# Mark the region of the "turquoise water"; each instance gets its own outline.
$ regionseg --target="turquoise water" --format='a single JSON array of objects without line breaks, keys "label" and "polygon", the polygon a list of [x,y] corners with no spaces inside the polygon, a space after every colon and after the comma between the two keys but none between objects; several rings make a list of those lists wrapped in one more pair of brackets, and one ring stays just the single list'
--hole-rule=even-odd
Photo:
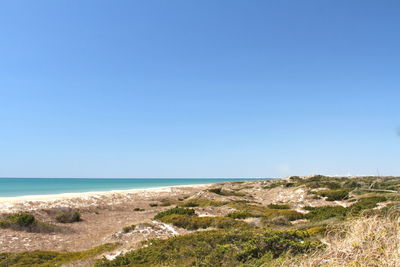
[{"label": "turquoise water", "polygon": [[105,179],[95,178],[0,178],[0,197],[8,197],[34,195],[44,195],[66,193],[87,192],[134,189],[139,189],[159,187],[180,185],[201,184],[205,184],[229,181],[235,181],[254,180],[256,179],[214,178],[192,178],[188,179],[184,178],[172,178],[168,179],[164,178],[156,178],[146,179],[138,178],[132,179],[110,178]]}]

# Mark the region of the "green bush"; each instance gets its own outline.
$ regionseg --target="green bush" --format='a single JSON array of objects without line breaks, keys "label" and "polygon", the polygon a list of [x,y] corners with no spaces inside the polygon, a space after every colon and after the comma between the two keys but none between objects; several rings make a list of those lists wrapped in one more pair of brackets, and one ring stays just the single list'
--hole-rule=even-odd
[{"label": "green bush", "polygon": [[229,202],[223,201],[221,201],[211,200],[203,198],[196,198],[188,200],[182,204],[181,205],[181,206],[186,207],[202,207],[213,206],[217,207],[222,206],[227,204]]},{"label": "green bush", "polygon": [[19,212],[17,213],[3,215],[0,221],[0,228],[7,228],[19,231],[24,231],[41,233],[60,232],[68,232],[68,229],[36,220],[36,218],[31,213],[25,212]]},{"label": "green bush", "polygon": [[267,207],[271,209],[290,209],[290,205],[286,204],[269,204]]},{"label": "green bush", "polygon": [[200,206],[200,204],[194,201],[187,201],[187,202],[182,204],[181,206],[184,207],[196,207]]},{"label": "green bush", "polygon": [[77,211],[69,209],[64,209],[66,210],[60,210],[56,213],[55,218],[57,222],[64,223],[70,223],[77,222],[81,221],[81,214]]},{"label": "green bush", "polygon": [[146,211],[144,209],[140,208],[134,208],[133,211]]},{"label": "green bush", "polygon": [[[265,189],[271,189],[282,186],[287,187],[291,187],[296,184],[294,183],[289,182],[282,180],[276,180],[278,181],[274,181],[267,185],[262,188]],[[286,184],[290,183],[289,184],[289,185]]]},{"label": "green bush", "polygon": [[166,216],[165,216],[160,219],[163,222],[167,223],[172,224],[177,227],[186,229],[191,230],[204,229],[210,227],[212,224],[212,217],[205,217],[191,216],[179,214],[174,214]]},{"label": "green bush", "polygon": [[222,188],[211,188],[213,189],[208,189],[208,191],[216,194],[222,195]]},{"label": "green bush", "polygon": [[11,214],[7,216],[8,221],[12,224],[14,224],[23,227],[28,227],[34,225],[36,221],[34,215],[31,214],[27,212],[19,212],[17,213]]},{"label": "green bush", "polygon": [[296,220],[304,218],[304,216],[303,214],[293,210],[288,210],[282,209],[284,210],[276,209],[266,209],[263,214],[263,217],[270,219],[272,218],[279,217],[286,217],[288,220],[293,221],[291,220]]},{"label": "green bush", "polygon": [[339,219],[343,219],[348,216],[352,216],[359,215],[362,211],[366,210],[370,210],[376,207],[377,203],[386,201],[388,198],[381,196],[374,196],[368,197],[358,199],[357,202],[346,208],[339,206],[332,206],[310,207],[305,207],[305,209],[311,211],[304,216],[311,221],[320,221],[334,217]]},{"label": "green bush", "polygon": [[[212,222],[211,227],[220,228],[222,229],[227,228],[236,228],[243,227],[241,228],[248,227],[248,224],[244,222],[240,221],[237,221],[231,218],[225,217],[210,217],[212,218]],[[202,218],[207,218],[205,217],[199,217]]]},{"label": "green bush", "polygon": [[322,235],[326,233],[328,229],[330,229],[333,227],[329,227],[325,225],[319,225],[317,226],[310,227],[305,231],[311,236]]},{"label": "green bush", "polygon": [[156,203],[150,203],[149,206],[152,207],[156,207],[159,205]]},{"label": "green bush", "polygon": [[328,188],[332,190],[335,189],[339,189],[341,188],[341,184],[336,182],[326,181],[322,181],[316,182],[318,181],[312,181],[314,182],[310,182],[306,183],[307,187],[312,188]]},{"label": "green bush", "polygon": [[155,215],[154,219],[157,220],[161,219],[161,218],[166,216],[175,214],[186,215],[195,215],[195,211],[193,209],[189,209],[177,207],[171,209],[169,209],[165,211],[160,212],[156,215]]},{"label": "green bush", "polygon": [[250,212],[242,211],[236,211],[232,212],[228,214],[227,213],[227,217],[229,217],[235,219],[243,219],[251,217],[260,217],[260,215],[254,214]]},{"label": "green bush", "polygon": [[270,225],[270,224],[275,225],[282,226],[286,226],[290,225],[290,221],[287,217],[281,216],[277,217],[275,217],[271,219],[269,219],[263,220],[264,223]]},{"label": "green bush", "polygon": [[246,202],[240,201],[242,202],[235,201],[237,202],[232,202],[228,204],[231,207],[239,211],[246,212],[250,212],[250,213],[262,216],[264,212],[269,210],[271,210],[263,206],[252,204]]},{"label": "green bush", "polygon": [[285,253],[297,254],[307,252],[321,247],[321,243],[317,241],[309,241],[307,232],[294,230],[284,231],[278,231],[255,229],[239,229],[206,231],[202,231],[191,234],[175,237],[164,240],[160,239],[156,239],[148,241],[145,247],[125,254],[111,261],[104,259],[97,262],[95,266],[100,267],[123,266],[229,266],[237,266],[266,256],[277,257]]},{"label": "green bush", "polygon": [[170,215],[164,216],[159,220],[166,223],[173,224],[174,226],[190,230],[205,229],[211,227],[219,228],[242,227],[247,226],[246,222],[237,221],[231,218],[223,217],[212,217],[208,216],[200,217],[194,215],[176,214],[172,214]]},{"label": "green bush", "polygon": [[310,220],[311,221],[320,221],[335,217],[339,219],[343,219],[346,217],[347,213],[347,209],[343,207],[339,206],[323,206],[319,207],[306,207],[304,208],[310,212],[306,214],[305,213],[305,218]]},{"label": "green bush", "polygon": [[137,225],[129,225],[131,226],[127,226],[123,227],[123,232],[126,233],[130,232],[134,230],[135,230],[136,226]]},{"label": "green bush", "polygon": [[303,214],[293,210],[287,209],[275,209],[267,208],[263,206],[255,205],[241,202],[241,203],[236,202],[234,203],[230,203],[229,205],[234,208],[241,212],[247,213],[251,213],[253,216],[251,217],[263,217],[267,219],[271,219],[275,217],[282,217],[282,216],[287,218],[290,220],[294,220],[301,219],[305,216]]},{"label": "green bush", "polygon": [[371,197],[366,197],[358,199],[356,203],[352,205],[347,208],[348,215],[356,215],[360,214],[363,210],[367,210],[372,209],[375,207],[376,207],[377,203],[386,201],[387,199],[386,197],[382,196],[373,196]]},{"label": "green bush", "polygon": [[348,199],[349,195],[349,192],[353,189],[347,189],[333,189],[321,191],[314,193],[323,197],[327,197],[327,200],[330,201],[343,200]]},{"label": "green bush", "polygon": [[165,201],[161,202],[159,206],[160,206],[164,207],[173,205],[175,203],[172,201]]},{"label": "green bush", "polygon": [[353,188],[353,189],[361,187],[361,184],[354,180],[350,180],[350,179],[348,180],[343,183],[343,187],[348,188]]},{"label": "green bush", "polygon": [[18,253],[0,253],[0,267],[29,267],[33,266],[38,267],[42,267],[59,266],[76,261],[84,260],[90,258],[108,251],[114,250],[119,244],[112,244],[108,243],[92,249],[80,252],[67,252],[45,251],[22,252]]},{"label": "green bush", "polygon": [[235,196],[242,197],[246,195],[246,194],[229,190],[224,190],[221,188],[211,188],[213,189],[208,189],[208,191],[222,196]]}]

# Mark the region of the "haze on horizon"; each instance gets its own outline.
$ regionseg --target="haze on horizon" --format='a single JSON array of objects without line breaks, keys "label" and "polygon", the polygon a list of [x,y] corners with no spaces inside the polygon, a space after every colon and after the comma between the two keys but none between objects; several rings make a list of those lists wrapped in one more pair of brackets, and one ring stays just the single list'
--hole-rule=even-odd
[{"label": "haze on horizon", "polygon": [[400,1],[316,1],[253,1],[134,1],[8,1],[0,2],[0,177],[268,177],[315,174],[372,175],[400,175],[399,155],[400,143],[400,74]]}]

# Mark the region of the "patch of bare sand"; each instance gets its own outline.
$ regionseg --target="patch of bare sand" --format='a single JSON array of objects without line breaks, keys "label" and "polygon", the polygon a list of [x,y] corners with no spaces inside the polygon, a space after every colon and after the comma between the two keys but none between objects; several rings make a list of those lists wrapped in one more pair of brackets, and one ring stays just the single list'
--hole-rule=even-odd
[{"label": "patch of bare sand", "polygon": [[[34,200],[16,199],[1,202],[1,213],[6,213],[18,211],[30,211],[39,219],[68,229],[68,231],[49,233],[36,233],[6,229],[0,229],[0,252],[15,252],[41,250],[76,251],[89,249],[107,242],[124,241],[112,237],[124,227],[133,224],[150,223],[155,214],[170,207],[150,207],[150,203],[158,203],[162,200],[169,199],[176,200],[183,197],[189,197],[204,189],[208,188],[208,185],[196,185],[192,186],[178,186],[153,189],[131,190],[120,192],[77,194],[43,198],[39,197]],[[78,209],[82,216],[82,222],[62,224],[56,222],[46,211],[53,208],[68,207]],[[132,235],[129,242],[131,246],[149,237],[154,238],[162,238],[171,236],[171,233],[180,234],[180,232],[169,231],[165,227],[159,231],[155,230],[147,236],[139,233]],[[144,211],[135,211],[135,208],[144,209]]]}]

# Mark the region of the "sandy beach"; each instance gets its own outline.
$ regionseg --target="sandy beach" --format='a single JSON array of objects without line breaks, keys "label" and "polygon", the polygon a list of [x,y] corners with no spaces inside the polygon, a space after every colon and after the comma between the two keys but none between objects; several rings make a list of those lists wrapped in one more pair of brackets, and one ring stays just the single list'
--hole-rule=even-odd
[{"label": "sandy beach", "polygon": [[142,189],[115,190],[90,192],[68,193],[41,195],[32,195],[13,197],[0,197],[0,212],[8,212],[18,210],[18,207],[22,206],[26,207],[32,205],[40,203],[52,203],[54,204],[67,201],[72,203],[77,202],[109,198],[122,198],[129,197],[133,195],[140,195],[144,197],[153,196],[156,194],[165,193],[170,193],[182,189],[186,191],[185,189],[194,188],[201,189],[209,186],[213,184],[195,184],[191,185],[183,185],[162,187],[158,187]]}]

